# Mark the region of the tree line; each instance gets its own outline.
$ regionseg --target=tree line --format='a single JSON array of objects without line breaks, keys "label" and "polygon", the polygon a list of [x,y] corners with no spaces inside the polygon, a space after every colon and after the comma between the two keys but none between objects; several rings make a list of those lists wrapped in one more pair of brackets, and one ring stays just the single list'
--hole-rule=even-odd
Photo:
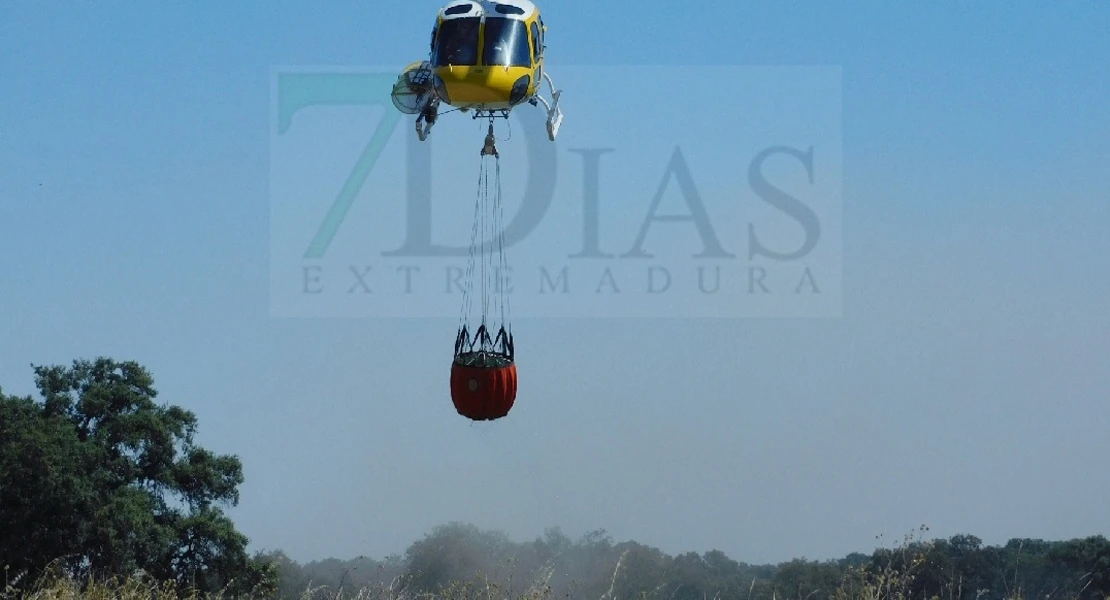
[{"label": "tree line", "polygon": [[817,561],[800,558],[778,564],[750,564],[732,559],[719,550],[668,555],[656,548],[632,541],[616,542],[603,531],[595,531],[573,540],[554,527],[530,542],[513,542],[503,534],[462,523],[452,523],[440,526],[410,546],[404,554],[383,559],[325,560],[299,564],[280,551],[260,553],[259,558],[275,565],[281,577],[277,587],[284,597],[302,597],[306,591],[324,598],[343,589],[388,589],[418,593],[442,593],[460,582],[495,583],[500,589],[526,595],[538,591],[554,597],[587,598],[656,598],[680,600],[703,600],[707,598],[738,598],[754,600],[834,600],[890,598],[956,600],[996,600],[1022,598],[1102,600],[1110,596],[1110,542],[1103,535],[1064,541],[1013,539],[1001,546],[984,545],[975,535],[958,535],[945,539],[922,540],[925,527],[893,548],[878,548],[867,554],[856,552],[836,560]]},{"label": "tree line", "polygon": [[461,523],[444,524],[410,545],[403,554],[382,558],[330,559],[300,564],[279,550],[247,553],[248,541],[223,511],[238,502],[238,486],[245,480],[238,457],[213,453],[196,444],[197,416],[177,406],[158,403],[152,375],[139,363],[100,358],[59,366],[33,366],[39,397],[0,395],[0,566],[5,574],[0,600],[49,573],[84,582],[139,576],[174,584],[178,589],[257,597],[335,600],[344,593],[362,589],[362,597],[406,598],[424,594],[461,598],[473,591],[486,598],[494,588],[513,597],[626,598],[785,600],[996,600],[1021,598],[1102,600],[1110,597],[1110,542],[1103,535],[1063,541],[1014,539],[1001,546],[987,546],[970,534],[926,541],[924,527],[897,545],[826,561],[798,559],[775,565],[738,562],[718,550],[671,555],[634,541],[616,542],[602,530],[572,539],[554,527],[532,541],[514,542],[504,535]]}]

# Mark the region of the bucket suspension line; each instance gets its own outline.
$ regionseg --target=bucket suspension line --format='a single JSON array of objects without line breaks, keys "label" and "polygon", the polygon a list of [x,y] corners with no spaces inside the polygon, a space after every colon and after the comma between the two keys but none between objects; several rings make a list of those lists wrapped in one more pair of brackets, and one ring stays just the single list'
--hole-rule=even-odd
[{"label": "bucket suspension line", "polygon": [[[502,202],[500,164],[493,128],[493,118],[492,115],[480,154],[481,158],[469,256],[460,323],[455,345],[455,358],[483,363],[491,360],[513,362],[514,346],[509,316],[508,287],[506,283],[508,267],[504,249],[503,219],[504,213]],[[469,321],[473,307],[475,278],[479,278],[481,311],[478,328],[472,332]],[[480,265],[476,270],[476,262],[480,260]],[[490,323],[494,319],[499,319],[498,323]]]}]

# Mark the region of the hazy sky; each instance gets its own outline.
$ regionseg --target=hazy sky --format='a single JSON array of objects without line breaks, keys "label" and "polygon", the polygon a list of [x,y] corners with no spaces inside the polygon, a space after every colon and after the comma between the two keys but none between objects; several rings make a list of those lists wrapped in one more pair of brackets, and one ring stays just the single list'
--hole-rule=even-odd
[{"label": "hazy sky", "polygon": [[[1065,538],[1110,532],[1105,456],[1110,455],[1110,280],[1106,279],[1110,217],[1110,9],[1101,4],[720,3],[716,6],[570,0],[545,4],[549,71],[566,90],[566,121],[557,154],[568,170],[581,163],[569,148],[607,145],[617,149],[602,182],[601,203],[637,202],[615,253],[633,239],[673,146],[681,139],[707,204],[744,186],[743,169],[715,163],[731,142],[711,121],[731,106],[726,131],[799,126],[785,111],[770,123],[727,68],[698,71],[686,87],[673,85],[679,65],[841,67],[831,94],[800,99],[830,111],[812,122],[841,158],[835,212],[825,223],[843,273],[832,279],[843,297],[834,318],[636,319],[515,319],[522,397],[505,421],[475,426],[453,412],[446,386],[455,319],[272,318],[271,282],[273,218],[272,68],[398,66],[423,58],[437,2],[402,3],[353,2],[115,8],[24,2],[0,6],[0,384],[8,394],[33,391],[31,365],[104,355],[140,361],[153,371],[162,399],[196,411],[204,445],[242,457],[246,479],[234,518],[256,549],[282,548],[297,560],[397,553],[437,524],[460,519],[526,540],[557,524],[573,536],[598,528],[672,552],[718,550],[748,562],[841,556],[928,523],[936,536],[970,532],[993,544],[1015,537]],[[342,175],[382,114],[351,109],[351,127],[322,142],[302,181]],[[574,89],[585,67],[647,69],[611,90]],[[458,164],[462,205],[471,202],[480,133],[471,132]],[[400,218],[400,201],[359,200],[357,219]],[[551,210],[581,211],[581,183],[567,174]],[[474,124],[454,114],[434,135],[449,145]],[[465,240],[471,226],[465,217],[436,231]],[[412,124],[406,116],[395,132],[392,148],[404,149]],[[676,228],[673,243],[699,248],[690,228]],[[437,172],[437,199],[454,190],[447,170]],[[682,113],[673,106],[699,94],[711,99]],[[727,239],[729,249],[744,258],[745,239]],[[784,90],[796,76],[775,70]],[[436,150],[436,165],[451,162],[450,153]]]}]

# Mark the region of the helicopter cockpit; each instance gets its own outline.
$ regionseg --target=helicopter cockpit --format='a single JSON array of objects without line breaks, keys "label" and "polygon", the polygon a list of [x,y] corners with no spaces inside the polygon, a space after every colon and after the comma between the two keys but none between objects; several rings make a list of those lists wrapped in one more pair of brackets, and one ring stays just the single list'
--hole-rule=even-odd
[{"label": "helicopter cockpit", "polygon": [[464,17],[444,21],[433,34],[434,38],[431,64],[436,67],[455,65],[472,66],[478,64],[479,35],[481,22],[479,17]]},{"label": "helicopter cockpit", "polygon": [[530,39],[528,25],[522,20],[491,16],[484,19],[484,44],[480,44],[480,34],[483,24],[480,17],[464,17],[444,20],[433,35],[432,67],[483,65],[487,66],[532,67],[532,50],[539,46]]},{"label": "helicopter cockpit", "polygon": [[487,17],[485,24],[485,42],[482,54],[482,61],[483,65],[497,66],[530,67],[532,63],[531,46],[529,42],[528,30],[524,21],[497,17]]}]

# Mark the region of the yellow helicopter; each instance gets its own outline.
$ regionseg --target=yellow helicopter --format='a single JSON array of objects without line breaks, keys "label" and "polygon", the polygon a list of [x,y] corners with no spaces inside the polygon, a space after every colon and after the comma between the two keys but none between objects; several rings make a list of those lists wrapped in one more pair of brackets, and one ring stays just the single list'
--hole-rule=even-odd
[{"label": "yellow helicopter", "polygon": [[[487,117],[491,119],[496,116],[507,117],[513,108],[525,102],[535,106],[541,102],[547,112],[546,126],[549,139],[554,142],[564,117],[558,103],[561,93],[544,70],[544,38],[546,30],[538,7],[528,0],[453,0],[439,10],[431,38],[431,51],[428,59],[409,64],[398,77],[392,92],[393,103],[402,113],[418,115],[415,126],[420,141],[426,139],[439,114],[439,104],[445,104],[463,112],[475,110],[474,118]],[[552,100],[548,101],[539,94],[541,80],[545,80],[551,90]]]}]

